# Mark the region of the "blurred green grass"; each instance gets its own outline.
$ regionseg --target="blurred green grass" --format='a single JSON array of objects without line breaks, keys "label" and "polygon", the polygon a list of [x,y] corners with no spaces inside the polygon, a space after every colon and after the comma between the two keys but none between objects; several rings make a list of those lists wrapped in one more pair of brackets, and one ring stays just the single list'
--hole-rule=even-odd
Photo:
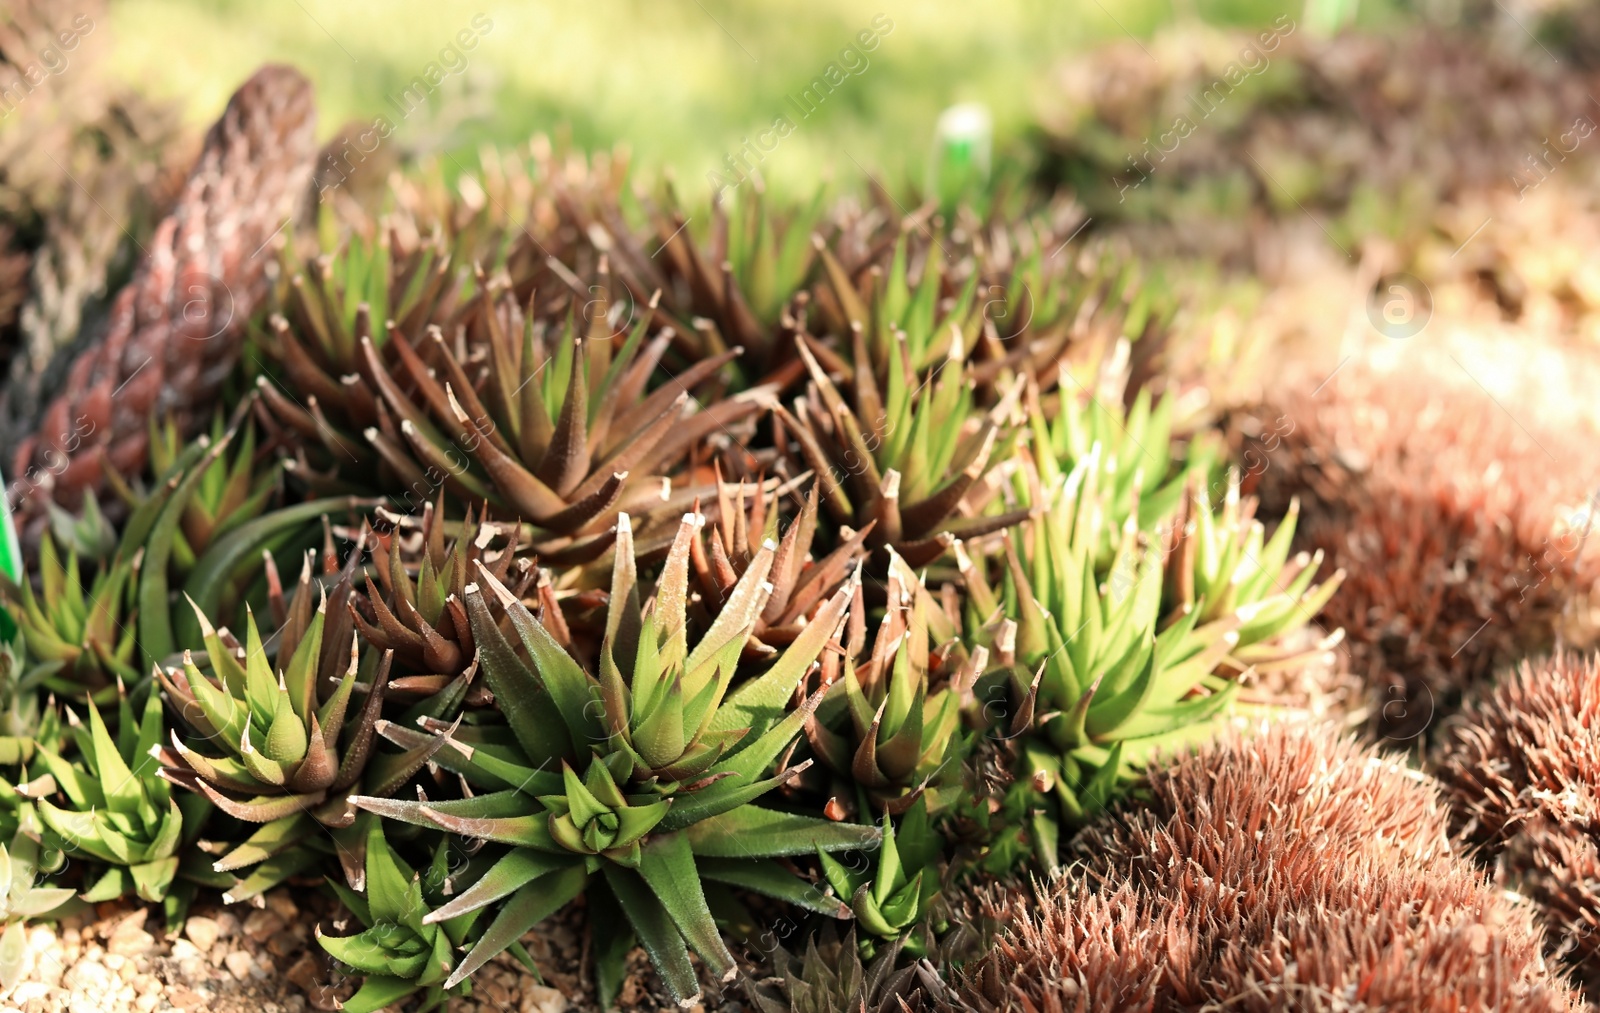
[{"label": "blurred green grass", "polygon": [[[922,178],[933,126],[940,110],[959,101],[983,101],[993,113],[998,150],[1014,150],[1034,117],[1036,98],[1054,62],[1129,33],[1142,37],[1175,18],[1199,19],[1214,25],[1263,25],[1286,10],[1285,3],[1260,0],[1082,0],[1063,3],[1028,0],[894,2],[863,5],[841,1],[731,3],[723,0],[595,0],[583,4],[427,3],[416,0],[298,0],[268,5],[238,0],[125,0],[112,8],[112,71],[155,97],[177,100],[196,125],[215,117],[236,85],[262,62],[281,61],[300,67],[317,85],[321,137],[330,137],[347,122],[387,115],[398,122],[395,143],[408,152],[442,149],[470,165],[481,142],[516,145],[540,131],[566,136],[586,150],[627,142],[638,165],[671,172],[688,197],[704,198],[707,172],[724,169],[724,158],[787,111],[797,127],[760,166],[769,186],[779,193],[810,193],[821,176],[858,179],[863,168],[897,191]],[[894,21],[863,74],[852,77],[810,118],[798,119],[786,101],[817,77],[880,11]],[[388,97],[399,93],[480,12],[493,24],[433,99],[431,112],[400,120]]]}]

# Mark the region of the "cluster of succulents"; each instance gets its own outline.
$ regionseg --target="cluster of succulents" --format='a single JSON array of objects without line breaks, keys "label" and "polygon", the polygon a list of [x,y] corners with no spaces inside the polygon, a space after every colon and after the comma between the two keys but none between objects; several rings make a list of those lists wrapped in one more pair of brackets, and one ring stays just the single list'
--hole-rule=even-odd
[{"label": "cluster of succulents", "polygon": [[[0,835],[11,839],[0,983],[15,971],[16,919],[124,897],[161,905],[174,925],[200,889],[243,904],[282,884],[323,885],[350,915],[317,932],[325,956],[362,981],[344,1009],[441,1008],[501,955],[535,969],[525,938],[554,916],[582,922],[595,1000],[610,1008],[628,992],[630,952],[642,947],[668,999],[688,1007],[740,977],[758,1009],[837,1010],[1280,1007],[1310,995],[1378,1006],[1428,994],[1451,1008],[1562,1008],[1574,994],[1542,964],[1540,933],[1451,842],[1464,825],[1410,770],[1318,727],[1210,741],[1273,707],[1273,685],[1342,645],[1371,678],[1458,692],[1562,631],[1562,608],[1593,579],[1566,556],[1511,606],[1501,569],[1549,517],[1482,466],[1485,453],[1541,475],[1499,420],[1478,423],[1481,447],[1416,461],[1398,439],[1436,421],[1423,395],[1361,393],[1414,413],[1387,453],[1344,454],[1347,401],[1315,402],[1266,470],[1234,466],[1191,378],[1170,371],[1172,305],[1103,247],[1058,257],[1084,219],[1055,205],[1018,219],[897,208],[888,195],[784,207],[754,186],[704,217],[631,181],[622,157],[569,158],[535,143],[529,160],[487,159],[482,179],[401,178],[383,212],[344,203],[312,222],[317,252],[294,248],[232,280],[252,307],[186,358],[174,319],[125,320],[88,351],[43,425],[87,411],[97,424],[25,505],[22,566],[0,568]],[[1591,918],[1578,820],[1546,798],[1593,786],[1576,750],[1570,783],[1528,760],[1519,776],[1501,754],[1560,746],[1517,722],[1462,738],[1450,797],[1506,855],[1529,855],[1529,890],[1574,925]],[[304,191],[310,98],[302,80],[267,70],[237,96],[130,293],[168,285],[178,238],[232,221],[239,242],[262,223],[201,196],[214,176],[274,175],[261,206]],[[115,399],[132,348],[159,357],[158,378]],[[276,168],[224,157],[280,138]],[[1502,692],[1505,713],[1540,711],[1527,682]],[[1504,610],[1516,640],[1463,628]],[[1538,831],[1505,840],[1536,798]],[[1449,494],[1473,501],[1436,523]]]},{"label": "cluster of succulents", "polygon": [[[129,432],[115,405],[94,404],[99,425],[27,536],[39,556],[3,597],[19,628],[20,694],[67,718],[29,761],[55,779],[41,806],[46,835],[72,839],[91,901],[133,893],[178,915],[198,887],[246,902],[277,884],[323,874],[362,927],[323,933],[327,954],[367,980],[347,1008],[376,1008],[409,995],[436,1006],[542,920],[583,898],[601,1003],[615,1002],[636,943],[680,1002],[739,971],[731,940],[773,906],[852,923],[859,979],[901,995],[904,960],[941,961],[954,926],[943,893],[975,857],[1013,873],[1057,864],[1059,840],[1130,788],[1143,758],[1206,736],[1233,703],[1233,687],[1323,605],[1337,578],[1313,585],[1322,560],[1288,557],[1291,522],[1269,539],[1169,395],[1153,407],[1116,363],[1163,318],[1117,265],[1096,257],[1056,261],[1058,217],[976,231],[846,203],[783,211],[754,196],[716,214],[708,250],[669,194],[632,225],[605,171],[557,172],[547,152],[525,228],[511,238],[419,189],[388,227],[364,234],[324,217],[324,254],[288,254],[271,308],[214,339],[213,370],[167,373],[160,411]],[[241,95],[219,129],[294,131],[294,102]],[[1003,804],[1037,811],[1016,847],[995,846]],[[475,842],[465,864],[447,858],[453,838]]]}]

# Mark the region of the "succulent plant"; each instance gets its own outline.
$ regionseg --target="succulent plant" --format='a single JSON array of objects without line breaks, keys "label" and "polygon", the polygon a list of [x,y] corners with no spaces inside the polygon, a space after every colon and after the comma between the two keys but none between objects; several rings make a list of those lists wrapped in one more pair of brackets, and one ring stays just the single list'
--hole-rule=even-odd
[{"label": "succulent plant", "polygon": [[[980,646],[970,657],[952,650],[953,644],[933,644],[929,632],[929,612],[938,607],[905,562],[890,550],[890,565],[886,587],[887,605],[868,658],[858,665],[852,656],[856,645],[841,658],[830,654],[822,663],[821,678],[828,691],[816,714],[806,722],[806,735],[812,751],[842,784],[830,803],[847,813],[871,813],[885,809],[898,816],[922,800],[936,812],[961,792],[961,766],[968,744],[961,720],[962,703],[971,699],[972,682],[984,668],[987,651]],[[863,601],[854,616],[865,611]]]},{"label": "succulent plant", "polygon": [[334,958],[365,977],[360,988],[340,1006],[350,1013],[374,1013],[421,991],[420,1011],[436,1009],[451,995],[466,994],[471,983],[463,981],[447,989],[443,984],[453,965],[457,948],[462,945],[480,912],[473,912],[440,922],[425,919],[441,903],[449,874],[448,848],[441,843],[425,877],[415,872],[387,845],[380,821],[372,821],[366,837],[363,889],[358,893],[339,880],[328,881],[345,905],[366,929],[349,936],[328,936],[317,930],[318,943]]},{"label": "succulent plant", "polygon": [[[268,406],[288,430],[326,442],[330,461],[343,472],[371,464],[391,476],[379,485],[407,513],[446,490],[454,500],[481,501],[533,525],[533,540],[548,562],[584,562],[607,550],[616,513],[626,508],[638,515],[661,503],[659,473],[674,465],[696,442],[760,410],[759,397],[740,395],[696,409],[689,395],[738,355],[738,348],[691,364],[675,375],[658,367],[674,336],[669,329],[648,340],[655,303],[633,323],[631,300],[615,296],[603,261],[589,303],[553,320],[542,305],[519,304],[517,284],[510,277],[478,275],[470,310],[450,335],[427,319],[430,282],[423,280],[417,331],[408,332],[393,318],[381,329],[364,303],[344,325],[330,321],[331,311],[315,307],[304,314],[325,347],[313,352],[285,317],[273,318],[270,339],[290,381],[312,398],[305,406],[271,392],[272,384],[264,384]],[[669,375],[652,391],[648,385],[663,371]],[[678,495],[686,506],[695,493],[686,491]]]},{"label": "succulent plant", "polygon": [[[398,526],[385,534],[370,533],[375,563],[367,577],[366,593],[350,611],[362,641],[375,649],[394,652],[398,672],[409,673],[390,680],[390,692],[430,694],[441,690],[466,671],[476,658],[475,644],[465,606],[465,587],[476,578],[475,564],[487,560],[490,572],[519,596],[533,589],[539,575],[537,569],[516,558],[519,525],[498,525],[480,518],[469,507],[447,548],[443,500],[436,506],[428,504],[415,528]],[[503,532],[506,540],[491,551]]]},{"label": "succulent plant", "polygon": [[780,503],[794,484],[717,482],[716,520],[708,536],[703,526],[692,543],[691,560],[706,610],[714,614],[727,601],[763,543],[770,541],[778,545],[768,576],[772,589],[752,633],[749,650],[772,651],[796,638],[819,606],[835,593],[857,566],[869,528],[844,539],[821,559],[811,559],[813,547],[818,545],[818,505],[816,488],[813,484],[799,512],[779,536]]},{"label": "succulent plant", "polygon": [[[245,421],[245,412],[253,405],[253,397],[243,400],[230,425],[219,415],[213,421],[209,439],[218,444],[231,432],[240,431],[231,461],[220,455],[206,466],[182,510],[172,548],[175,569],[186,573],[211,544],[233,530],[262,515],[272,503],[277,487],[278,463],[258,469],[255,428]],[[152,423],[150,462],[154,475],[172,474],[184,443],[175,422],[170,418],[159,428]]]},{"label": "succulent plant", "polygon": [[1169,391],[1153,407],[1149,388],[1141,388],[1129,407],[1112,409],[1082,388],[1063,367],[1059,374],[1064,380],[1053,395],[1042,395],[1032,383],[1027,390],[1031,439],[1029,453],[1036,462],[1039,484],[1047,489],[1055,486],[1081,462],[1094,457],[1098,487],[1104,490],[1108,517],[1102,528],[1106,536],[1095,557],[1099,566],[1108,561],[1125,520],[1134,515],[1140,530],[1151,531],[1172,515],[1189,484],[1209,471],[1209,448],[1191,446],[1180,452],[1174,433],[1175,396]]},{"label": "succulent plant", "polygon": [[[124,476],[137,474],[149,460],[150,419],[173,416],[184,435],[198,433],[212,413],[214,400],[239,357],[249,316],[265,295],[269,258],[254,255],[273,239],[307,192],[315,117],[310,84],[289,67],[268,66],[259,71],[237,91],[204,141],[197,161],[171,211],[140,248],[146,254],[109,311],[105,330],[73,359],[59,393],[46,405],[33,430],[16,434],[12,464],[17,474],[62,453],[55,443],[72,436],[74,446],[48,489],[48,497],[75,508],[84,490],[98,488],[108,470]],[[28,508],[42,514],[43,495],[26,500]]]},{"label": "succulent plant", "polygon": [[[1064,820],[1077,823],[1108,801],[1136,761],[1133,754],[1147,755],[1205,733],[1209,722],[1228,705],[1234,685],[1211,675],[1237,642],[1238,619],[1232,616],[1201,626],[1193,608],[1161,627],[1162,566],[1159,557],[1146,555],[1137,562],[1113,561],[1112,572],[1127,566],[1136,575],[1132,588],[1101,581],[1092,562],[1098,537],[1092,467],[1079,466],[1059,489],[1046,514],[1024,531],[1020,553],[1015,541],[1007,539],[1004,598],[988,587],[977,566],[965,565],[973,618],[1003,615],[992,638],[998,673],[1004,671],[1006,734],[1038,733],[1024,748],[1038,788],[1056,795]],[[1118,551],[1123,560],[1136,556],[1137,531],[1129,525]],[[995,702],[992,688],[980,687],[980,696]]]},{"label": "succulent plant", "polygon": [[807,940],[803,955],[797,956],[779,947],[772,953],[774,975],[759,981],[745,980],[746,992],[759,1013],[954,1013],[966,1008],[953,987],[947,985],[937,967],[925,958],[900,966],[902,944],[898,939],[885,944],[866,964],[852,932],[840,939],[830,926]]},{"label": "succulent plant", "polygon": [[1283,635],[1312,621],[1331,600],[1347,576],[1341,568],[1319,584],[1311,583],[1323,569],[1324,551],[1291,553],[1299,515],[1298,503],[1293,501],[1268,540],[1263,522],[1255,518],[1256,500],[1241,498],[1239,473],[1230,469],[1220,511],[1214,509],[1207,493],[1192,483],[1182,510],[1172,518],[1172,536],[1166,559],[1164,610],[1170,611],[1198,610],[1201,623],[1215,621],[1231,614],[1239,618],[1238,641],[1227,662],[1234,672],[1273,670],[1301,663],[1334,647],[1343,640],[1343,628],[1324,633],[1308,646],[1284,647]]},{"label": "succulent plant", "polygon": [[857,363],[852,371],[852,396],[847,399],[820,365],[812,347],[802,340],[797,347],[812,382],[811,391],[790,409],[776,405],[775,441],[797,468],[813,471],[823,506],[835,522],[860,530],[873,525],[866,545],[876,550],[888,545],[915,567],[942,556],[952,537],[975,537],[1019,522],[1026,513],[954,518],[967,493],[1010,443],[1006,418],[1015,406],[1006,401],[987,412],[976,413],[958,338],[950,345],[946,358],[919,384],[907,349],[894,343],[887,383],[881,388],[873,376],[857,329]]},{"label": "succulent plant", "polygon": [[119,544],[118,531],[102,511],[94,494],[87,492],[81,512],[73,513],[51,503],[47,504],[50,522],[49,529],[58,543],[70,552],[75,550],[82,560],[103,562],[115,552]]},{"label": "succulent plant", "polygon": [[[442,236],[419,237],[409,244],[387,229],[371,241],[355,234],[337,251],[317,256],[291,277],[283,315],[273,315],[261,339],[264,374],[256,379],[262,398],[261,418],[268,443],[291,455],[301,478],[323,493],[348,491],[358,476],[393,487],[394,472],[373,475],[359,430],[378,423],[377,404],[370,388],[359,380],[362,364],[361,337],[375,337],[382,358],[395,359],[382,324],[392,320],[401,334],[421,334],[430,323],[455,331],[455,320],[483,301],[483,297],[465,308],[464,268],[457,248]],[[430,495],[407,490],[412,500],[404,509],[432,500]],[[377,319],[380,329],[375,336],[372,321]]]},{"label": "succulent plant", "polygon": [[[929,940],[920,937],[941,927],[932,924],[932,903],[941,888],[943,840],[930,822],[926,798],[920,798],[901,815],[898,837],[889,812],[885,812],[875,862],[860,853],[837,858],[820,851],[818,855],[826,880],[840,898],[847,898],[858,927],[863,954],[869,958],[883,942],[904,937],[906,952],[919,957],[930,951]],[[866,862],[846,864],[852,857],[868,858]]]},{"label": "succulent plant", "polygon": [[[474,885],[423,920],[442,921],[506,900],[493,921],[444,985],[452,988],[537,922],[587,890],[607,898],[594,903],[621,914],[598,950],[602,1003],[611,1004],[621,981],[622,939],[639,938],[675,996],[686,1001],[700,992],[687,952],[692,947],[714,975],[727,978],[736,968],[708,909],[701,878],[725,881],[838,915],[838,901],[830,901],[772,860],[779,856],[841,850],[875,839],[876,830],[760,807],[754,800],[796,776],[795,768],[766,773],[797,735],[816,699],[793,711],[786,705],[808,668],[842,621],[854,585],[841,588],[771,666],[732,689],[740,657],[764,603],[776,546],[764,545],[705,634],[691,650],[685,626],[691,545],[700,517],[684,517],[651,603],[641,607],[631,527],[622,514],[598,674],[587,674],[524,605],[481,564],[465,598],[484,673],[514,737],[513,749],[481,750],[454,745],[438,754],[442,766],[464,763],[466,777],[509,787],[457,801],[407,801],[355,796],[352,803],[383,816],[509,845],[512,849]],[[493,594],[529,660],[520,657],[491,612],[486,593]]]},{"label": "succulent plant", "polygon": [[[1294,529],[1292,516],[1267,540],[1262,524],[1250,522],[1239,502],[1236,477],[1219,518],[1199,491],[1167,509],[1186,503],[1186,512],[1165,517],[1166,530],[1140,531],[1137,487],[1128,484],[1120,493],[1132,501],[1118,510],[1111,502],[1119,487],[1102,488],[1101,446],[1097,445],[1054,483],[1017,480],[1038,503],[1039,513],[1014,536],[1005,535],[1000,589],[962,549],[957,554],[968,595],[968,631],[981,642],[992,644],[996,665],[977,691],[1008,736],[1020,736],[1021,761],[1036,790],[1054,796],[1060,820],[1078,825],[1124,790],[1137,767],[1154,755],[1210,736],[1252,663],[1289,664],[1305,652],[1282,649],[1276,639],[1308,622],[1338,587],[1342,574],[1313,586],[1321,557],[1287,559]],[[1041,859],[1052,865],[1054,831],[1045,812],[1034,827]],[[1120,532],[1107,531],[1116,516],[1122,517]]]},{"label": "succulent plant", "polygon": [[832,249],[818,243],[828,285],[818,290],[817,304],[824,330],[835,336],[843,359],[829,368],[848,362],[863,399],[873,394],[858,374],[867,369],[875,379],[881,398],[856,406],[869,422],[890,402],[900,379],[914,375],[927,380],[932,373],[959,364],[974,388],[991,399],[1012,377],[1053,375],[1053,371],[1075,336],[1064,314],[1073,298],[1083,298],[1091,287],[1046,277],[1041,238],[1026,226],[997,241],[1005,247],[1007,266],[997,271],[989,251],[976,244],[957,259],[942,240],[934,238],[913,217],[902,219],[897,235],[879,240],[865,264],[849,270]]},{"label": "succulent plant", "polygon": [[30,579],[14,585],[0,580],[0,598],[9,603],[23,636],[31,669],[21,677],[25,682],[67,696],[114,693],[116,680],[138,681],[132,616],[136,569],[132,561],[120,558],[99,567],[89,587],[85,589],[77,549],[72,549],[63,563],[52,536],[47,532],[41,537],[36,571],[42,584],[36,595]]},{"label": "succulent plant", "polygon": [[42,830],[31,803],[24,801],[20,804],[18,825],[8,845],[0,843],[0,916],[5,928],[0,933],[0,986],[8,990],[19,982],[26,954],[25,920],[52,917],[70,912],[75,903],[75,895],[71,889],[41,885],[38,879],[39,872],[56,872],[64,862],[62,852],[44,848],[40,841]]},{"label": "succulent plant", "polygon": [[[1302,1004],[1305,996],[1350,995],[1365,1004],[1432,1010],[1482,1009],[1563,1010],[1574,1000],[1572,988],[1548,972],[1528,910],[1516,905],[1449,846],[1447,818],[1436,794],[1403,766],[1324,729],[1279,724],[1250,737],[1234,737],[1150,772],[1150,801],[1099,821],[1072,846],[1080,867],[1050,884],[1011,893],[1008,927],[991,954],[963,971],[960,991],[979,1010],[1074,1008],[1162,1009],[1208,1005],[1264,1011]],[[1485,923],[1498,928],[1486,946]]]},{"label": "succulent plant", "polygon": [[[64,852],[86,856],[105,868],[83,894],[83,900],[98,903],[133,894],[145,901],[166,902],[186,857],[179,852],[196,838],[208,806],[199,798],[180,808],[151,753],[163,735],[163,709],[158,693],[149,692],[137,720],[126,692],[119,692],[117,734],[112,736],[93,701],[89,700],[87,727],[68,709],[69,731],[77,757],[70,761],[44,741],[37,748],[39,764],[66,797],[60,807],[44,797],[37,802],[39,816],[50,833],[46,841]],[[173,911],[181,906],[185,892],[174,897]],[[186,864],[193,865],[198,853],[190,852]]]},{"label": "succulent plant", "polygon": [[366,836],[344,794],[357,786],[379,795],[397,790],[437,750],[440,740],[430,739],[403,753],[379,751],[375,734],[393,662],[393,651],[363,650],[353,631],[353,619],[338,604],[348,600],[351,581],[362,552],[359,546],[335,577],[334,589],[315,605],[309,558],[280,629],[264,641],[252,614],[247,614],[244,644],[214,627],[199,606],[191,602],[203,639],[205,671],[193,651],[184,650],[182,665],[155,671],[171,707],[191,731],[181,736],[176,730],[156,752],[165,778],[207,798],[225,814],[260,827],[214,864],[219,873],[259,866],[247,879],[229,889],[228,899],[247,899],[316,861],[321,840],[307,833],[320,825],[328,830],[350,882],[360,883],[360,854]]},{"label": "succulent plant", "polygon": [[[636,296],[661,288],[675,314],[704,340],[707,354],[716,354],[738,346],[746,350],[734,367],[744,371],[750,384],[780,380],[797,366],[791,341],[802,325],[805,285],[817,261],[815,239],[825,227],[822,189],[807,202],[777,209],[757,180],[729,201],[713,197],[708,248],[696,243],[688,226],[692,219],[670,193],[663,207],[651,210],[655,227],[654,254],[628,259],[658,268],[662,276],[624,274]],[[684,298],[670,298],[680,287],[687,291]]]},{"label": "succulent plant", "polygon": [[[109,704],[114,697],[103,695],[117,676],[136,687],[141,681],[139,664],[125,654],[124,638],[134,645],[144,668],[175,661],[180,639],[199,646],[198,626],[172,609],[173,582],[183,578],[186,590],[210,611],[219,612],[245,593],[241,585],[259,577],[261,552],[283,548],[303,536],[306,521],[367,505],[347,497],[303,502],[209,530],[210,541],[201,557],[193,560],[183,526],[194,500],[203,487],[223,478],[222,457],[239,434],[240,419],[214,440],[203,434],[185,446],[142,496],[122,487],[131,508],[121,525],[115,552],[97,562],[97,575],[85,594],[80,569],[72,560],[63,568],[47,531],[40,534],[41,555],[55,561],[39,571],[40,595],[0,580],[0,595],[13,602],[42,598],[23,623],[32,628],[33,654],[63,676],[51,687],[66,696],[96,691],[98,703]],[[100,539],[74,536],[74,543],[86,548]],[[97,528],[88,508],[82,522]],[[50,525],[58,531],[67,525],[63,522]],[[59,508],[51,516],[60,522]]]}]

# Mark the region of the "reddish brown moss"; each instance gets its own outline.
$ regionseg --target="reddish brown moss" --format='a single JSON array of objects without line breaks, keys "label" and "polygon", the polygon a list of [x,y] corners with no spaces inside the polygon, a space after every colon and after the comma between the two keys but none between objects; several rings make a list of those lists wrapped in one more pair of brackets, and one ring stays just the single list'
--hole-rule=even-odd
[{"label": "reddish brown moss", "polygon": [[1254,476],[1265,515],[1286,510],[1293,497],[1303,504],[1298,548],[1323,551],[1347,579],[1321,616],[1327,627],[1345,627],[1349,667],[1369,688],[1369,724],[1382,736],[1408,742],[1458,705],[1463,689],[1485,682],[1497,668],[1550,646],[1560,632],[1578,629],[1575,620],[1600,574],[1595,546],[1584,546],[1589,451],[1576,426],[1539,425],[1537,390],[1518,391],[1516,416],[1501,408],[1456,365],[1421,359],[1388,376],[1351,365],[1317,393],[1298,389],[1243,417],[1241,459]]},{"label": "reddish brown moss", "polygon": [[1502,876],[1538,903],[1548,926],[1552,951],[1568,958],[1591,984],[1600,984],[1600,855],[1595,840],[1600,831],[1600,658],[1560,653],[1549,659],[1525,664],[1489,693],[1469,705],[1460,723],[1452,727],[1436,766],[1452,806],[1455,829],[1489,858],[1498,858]]},{"label": "reddish brown moss", "polygon": [[1449,845],[1447,813],[1435,793],[1404,766],[1316,728],[1278,726],[1258,736],[1218,743],[1151,775],[1151,806],[1126,810],[1091,829],[1074,846],[1082,865],[1050,887],[1010,896],[1011,929],[963,983],[970,1000],[980,1008],[1038,1011],[1239,1009],[1561,1010],[1575,1008],[1576,996],[1544,968],[1538,928]]}]

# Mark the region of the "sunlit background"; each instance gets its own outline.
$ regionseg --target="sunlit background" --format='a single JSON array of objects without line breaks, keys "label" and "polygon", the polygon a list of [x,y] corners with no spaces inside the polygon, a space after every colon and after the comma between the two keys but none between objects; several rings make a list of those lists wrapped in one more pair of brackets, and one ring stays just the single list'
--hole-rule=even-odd
[{"label": "sunlit background", "polygon": [[[829,0],[801,5],[694,0],[470,5],[417,2],[304,0],[266,5],[238,0],[135,0],[112,7],[114,71],[153,97],[176,99],[194,125],[209,123],[245,74],[264,61],[291,62],[315,82],[324,139],[354,120],[366,124],[385,114],[397,122],[399,142],[410,152],[447,151],[466,162],[484,140],[513,145],[544,131],[591,150],[626,141],[638,165],[672,173],[688,190],[725,165],[726,157],[786,113],[797,127],[760,166],[772,187],[809,191],[823,172],[854,180],[864,169],[888,184],[921,179],[937,114],[952,103],[982,101],[993,115],[997,147],[1003,151],[1022,142],[1039,111],[1036,96],[1058,62],[1129,35],[1142,39],[1169,25],[1264,26],[1287,10],[1300,20],[1300,5],[1264,0],[1194,0],[1175,3],[1018,0],[860,4]],[[422,110],[400,122],[394,100],[481,11],[492,24]],[[866,60],[811,117],[800,118],[790,103],[881,15],[892,25]],[[1410,17],[1384,1],[1353,11],[1359,25],[1383,27]]]}]

